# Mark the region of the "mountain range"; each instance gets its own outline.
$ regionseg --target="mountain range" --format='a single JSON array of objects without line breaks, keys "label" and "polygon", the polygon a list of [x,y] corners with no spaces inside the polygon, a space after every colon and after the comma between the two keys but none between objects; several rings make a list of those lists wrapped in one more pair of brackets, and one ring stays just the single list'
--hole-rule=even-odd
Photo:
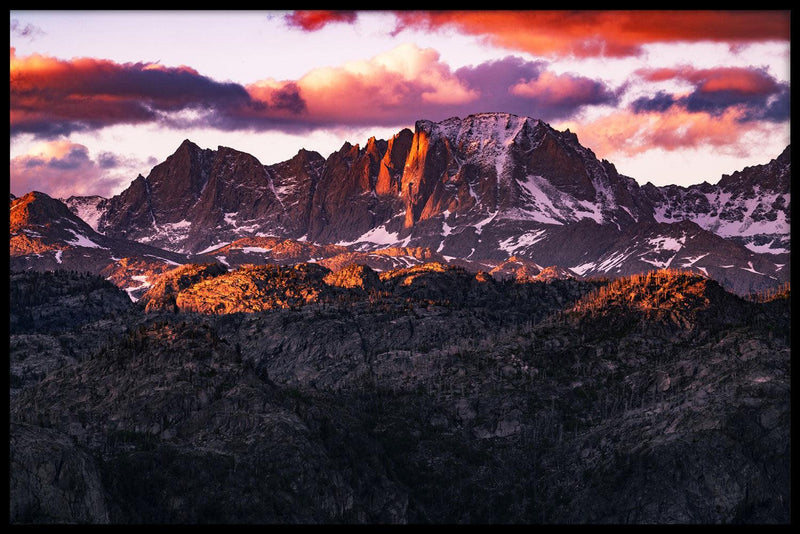
[{"label": "mountain range", "polygon": [[[551,267],[569,276],[622,276],[660,268],[683,268],[713,278],[729,290],[742,295],[777,287],[789,280],[791,147],[771,161],[723,176],[715,185],[706,182],[688,187],[641,185],[580,144],[574,132],[556,130],[541,120],[502,113],[483,113],[436,122],[421,120],[387,140],[369,139],[363,147],[346,142],[328,157],[303,149],[287,161],[266,166],[249,154],[222,146],[213,151],[185,140],[173,154],[112,198],[89,196],[47,200],[42,192],[12,200],[12,269],[45,269],[57,266],[109,273],[133,295],[155,282],[155,275],[176,264],[213,260],[232,267],[245,263],[327,261],[341,265],[347,257],[380,270],[420,263],[425,258],[515,277],[507,267],[523,261],[529,270]],[[73,216],[54,206],[40,209],[28,223],[13,213],[22,205],[51,201],[66,204]]]},{"label": "mountain range", "polygon": [[694,187],[640,185],[579,144],[576,136],[533,119],[494,113],[417,124],[386,141],[370,139],[364,147],[347,144],[327,158],[304,149],[288,161],[268,166],[233,148],[203,149],[189,141],[114,198],[91,196],[57,199],[36,191],[10,198],[9,515],[10,524],[390,524],[650,524],[791,523],[790,147],[773,160]]}]

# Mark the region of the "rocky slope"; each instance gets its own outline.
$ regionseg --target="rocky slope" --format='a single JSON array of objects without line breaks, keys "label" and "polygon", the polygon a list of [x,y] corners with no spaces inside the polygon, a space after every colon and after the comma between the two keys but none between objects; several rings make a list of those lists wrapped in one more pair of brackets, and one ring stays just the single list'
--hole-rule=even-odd
[{"label": "rocky slope", "polygon": [[[377,273],[363,266],[332,271],[320,265],[244,267],[231,272],[214,265],[177,267],[152,289],[152,297],[179,304],[145,308],[147,300],[81,317],[70,331],[41,324],[34,332],[12,321],[12,338],[34,334],[74,356],[42,375],[18,384],[10,406],[10,523],[62,523],[788,523],[790,519],[790,292],[754,303],[733,295],[712,280],[684,271],[668,270],[610,280],[510,280],[436,263]],[[53,294],[77,292],[90,281],[50,280]],[[18,302],[17,317],[46,310],[47,299]],[[208,301],[201,314],[181,308],[181,295]],[[26,361],[36,349],[30,344],[15,344],[12,361]],[[21,291],[39,274],[21,273],[11,283]],[[288,296],[297,298],[290,308],[274,305]],[[222,313],[210,300],[224,305],[239,313]],[[252,284],[259,292],[238,292]]]},{"label": "rocky slope", "polygon": [[642,190],[652,203],[656,220],[660,222],[675,222],[683,220],[690,220],[722,237],[736,240],[755,252],[768,252],[777,256],[777,262],[790,251],[790,206],[791,152],[788,146],[781,155],[766,164],[748,167],[729,175],[724,175],[714,187],[706,182],[688,187],[668,186],[657,188],[649,184]]},{"label": "rocky slope", "polygon": [[83,220],[73,213],[64,203],[41,192],[31,192],[21,197],[12,199],[10,205],[10,267],[12,271],[36,270],[41,271],[64,270],[102,274],[127,290],[132,298],[137,298],[155,276],[188,261],[186,256],[133,241],[99,234]]}]

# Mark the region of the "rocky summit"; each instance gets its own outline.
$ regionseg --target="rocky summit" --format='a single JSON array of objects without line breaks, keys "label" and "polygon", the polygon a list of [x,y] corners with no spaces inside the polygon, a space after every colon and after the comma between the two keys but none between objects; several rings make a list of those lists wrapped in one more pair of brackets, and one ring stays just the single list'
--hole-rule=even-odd
[{"label": "rocky summit", "polygon": [[302,149],[290,160],[267,165],[234,148],[207,149],[185,140],[174,153],[113,198],[94,196],[57,199],[36,191],[10,199],[9,520],[11,524],[785,524],[791,522],[790,149],[767,162],[691,187],[641,185],[579,143],[577,136],[537,120],[498,112],[420,122],[386,140],[371,138],[363,145],[347,143],[327,157]]}]

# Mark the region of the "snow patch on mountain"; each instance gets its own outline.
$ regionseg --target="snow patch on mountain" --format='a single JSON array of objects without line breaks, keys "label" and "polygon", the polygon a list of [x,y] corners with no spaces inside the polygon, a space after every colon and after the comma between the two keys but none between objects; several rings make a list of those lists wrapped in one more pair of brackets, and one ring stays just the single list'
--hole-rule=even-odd
[{"label": "snow patch on mountain", "polygon": [[752,261],[748,261],[748,267],[741,267],[741,269],[750,272],[755,273],[753,274],[765,275],[765,273],[760,272],[755,269],[753,265]]},{"label": "snow patch on mountain", "polygon": [[693,257],[689,256],[683,257],[682,260],[686,260],[679,267],[685,268],[694,267],[696,262],[705,257],[711,253],[705,253],[698,256]]},{"label": "snow patch on mountain", "polygon": [[185,242],[192,225],[190,221],[184,219],[174,223],[163,223],[154,227],[156,230],[153,234],[139,238],[139,242],[149,243],[151,242],[166,243],[178,252],[185,253],[186,251],[176,245],[180,243]]},{"label": "snow patch on mountain", "polygon": [[442,215],[444,216],[442,222],[442,226],[441,235],[444,237],[448,236],[452,233],[453,227],[449,226],[446,220],[450,213],[447,209]]},{"label": "snow patch on mountain", "polygon": [[624,250],[611,253],[601,257],[600,261],[596,266],[594,270],[598,272],[611,272],[612,269],[620,270],[620,266],[633,254],[630,247]]},{"label": "snow patch on mountain", "polygon": [[752,243],[746,243],[745,247],[754,252],[759,253],[765,253],[776,254],[787,253],[790,251],[788,249],[781,247],[776,243],[776,239],[772,239],[769,243],[758,245]]},{"label": "snow patch on mountain", "polygon": [[526,215],[526,219],[548,224],[563,224],[580,220],[586,218],[591,219],[600,224],[607,222],[602,214],[603,204],[577,199],[556,189],[545,177],[534,175],[528,175],[524,181],[518,181],[528,200],[532,209],[515,210],[521,211]]},{"label": "snow patch on mountain", "polygon": [[526,180],[519,183],[528,196],[532,206],[534,209],[526,212],[533,221],[551,224],[563,224],[563,216],[560,209],[554,205],[553,198],[558,195],[558,191],[546,180],[542,176],[529,175]]},{"label": "snow patch on mountain", "polygon": [[223,218],[224,220],[227,224],[236,228],[237,224],[235,219],[238,213],[234,212],[225,212]]},{"label": "snow patch on mountain", "polygon": [[202,250],[196,253],[196,254],[200,255],[208,253],[220,248],[221,248],[231,243],[229,242],[231,241],[223,241],[225,242],[220,242],[216,244],[211,245],[205,249]]},{"label": "snow patch on mountain", "polygon": [[495,211],[487,217],[480,221],[472,225],[475,229],[477,234],[481,234],[483,230],[483,227],[490,223],[496,219],[499,212]]},{"label": "snow patch on mountain", "polygon": [[74,235],[75,239],[73,240],[64,241],[69,245],[87,248],[107,249],[107,247],[103,247],[99,245],[90,239],[86,236],[74,230],[67,228],[64,229]]},{"label": "snow patch on mountain", "polygon": [[685,232],[680,238],[676,238],[669,236],[661,236],[649,239],[648,244],[654,252],[658,252],[662,250],[667,250],[678,251],[683,247],[686,237]]},{"label": "snow patch on mountain", "polygon": [[596,262],[588,262],[567,268],[580,276],[584,275],[591,270],[596,268]]},{"label": "snow patch on mountain", "polygon": [[399,238],[398,232],[389,232],[384,224],[368,231],[352,241],[341,241],[335,244],[342,246],[349,246],[368,243],[385,246],[387,245],[404,247],[407,246],[411,238],[410,236],[401,242]]},{"label": "snow patch on mountain", "polygon": [[547,230],[544,229],[527,233],[517,236],[510,237],[498,243],[499,248],[509,253],[509,255],[514,255],[517,250],[530,246],[540,241],[546,237]]},{"label": "snow patch on mountain", "polygon": [[[670,236],[660,236],[649,239],[645,245],[648,251],[640,257],[641,261],[651,264],[658,268],[668,268],[677,255],[677,252],[683,248],[686,238],[685,232],[681,237],[677,238]],[[670,255],[669,252],[675,252]],[[663,254],[666,250],[667,254]]]},{"label": "snow patch on mountain", "polygon": [[87,197],[70,197],[66,199],[58,199],[62,202],[69,208],[72,213],[85,222],[95,231],[102,234],[98,229],[99,221],[105,211],[100,208],[101,202],[106,199],[98,196],[89,196]]},{"label": "snow patch on mountain", "polygon": [[242,248],[243,253],[249,254],[250,253],[268,253],[272,251],[272,249],[265,248],[263,247],[252,246],[248,246]]},{"label": "snow patch on mountain", "polygon": [[131,301],[136,302],[140,299],[136,296],[140,291],[152,287],[152,284],[149,280],[147,276],[143,275],[134,275],[129,278],[134,281],[140,282],[140,285],[136,286],[131,286],[123,288],[128,294]]}]

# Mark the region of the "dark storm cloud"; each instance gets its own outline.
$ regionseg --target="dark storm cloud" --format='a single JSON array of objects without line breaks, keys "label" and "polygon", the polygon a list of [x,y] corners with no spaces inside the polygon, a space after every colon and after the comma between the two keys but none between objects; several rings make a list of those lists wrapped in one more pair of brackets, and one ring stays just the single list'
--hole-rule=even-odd
[{"label": "dark storm cloud", "polygon": [[663,112],[667,110],[676,103],[675,97],[663,91],[660,91],[652,97],[640,97],[631,103],[631,110],[637,113],[650,112]]}]

